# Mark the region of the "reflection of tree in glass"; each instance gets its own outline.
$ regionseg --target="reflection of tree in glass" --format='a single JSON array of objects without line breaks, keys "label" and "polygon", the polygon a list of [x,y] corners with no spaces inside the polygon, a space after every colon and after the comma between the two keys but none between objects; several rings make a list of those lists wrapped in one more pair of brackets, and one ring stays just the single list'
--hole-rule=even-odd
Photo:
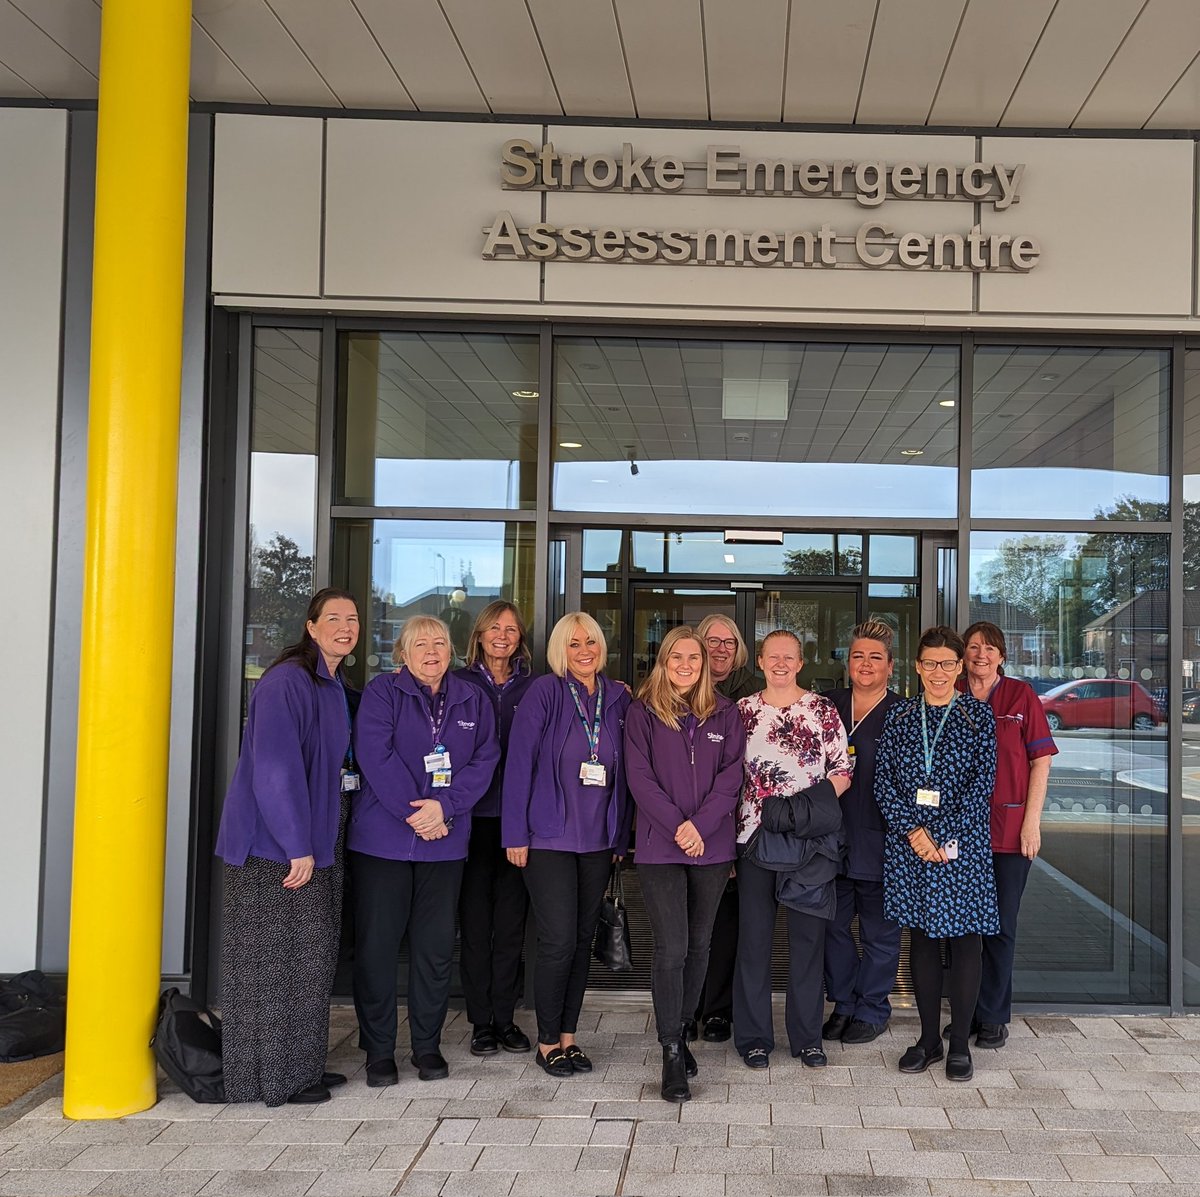
[{"label": "reflection of tree in glass", "polygon": [[[1084,551],[1102,554],[1108,562],[1107,576],[1102,581],[1104,597],[1111,602],[1118,602],[1147,590],[1164,590],[1168,589],[1169,569],[1168,538],[1164,535],[1116,532],[1096,534],[1088,538]],[[1192,501],[1183,504],[1184,540],[1184,588],[1192,588],[1200,584],[1200,503]],[[1110,509],[1096,510],[1096,519],[1112,521],[1134,521],[1161,520],[1168,518],[1162,504],[1124,496]]]},{"label": "reflection of tree in glass", "polygon": [[266,667],[283,648],[296,639],[313,592],[313,558],[302,553],[297,543],[282,533],[276,532],[264,546],[258,543],[251,529],[250,580],[247,625],[253,638],[248,637],[247,655],[256,654],[259,666]]},{"label": "reflection of tree in glass", "polygon": [[995,557],[984,564],[979,571],[980,593],[1024,611],[1036,626],[1048,626],[1056,623],[1059,610],[1061,584],[1068,574],[1065,537],[1058,535],[1026,535],[999,542]]},{"label": "reflection of tree in glass", "polygon": [[[836,573],[833,549],[806,548],[786,551],[783,555],[784,573],[796,576],[829,576]],[[861,575],[862,552],[860,547],[844,547],[841,552],[841,573],[847,575]]]}]

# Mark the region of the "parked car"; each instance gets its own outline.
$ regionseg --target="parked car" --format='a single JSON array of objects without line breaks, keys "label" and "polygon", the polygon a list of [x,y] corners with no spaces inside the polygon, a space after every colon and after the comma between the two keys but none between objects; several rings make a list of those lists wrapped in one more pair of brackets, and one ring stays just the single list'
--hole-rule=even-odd
[{"label": "parked car", "polygon": [[1083,727],[1153,729],[1160,721],[1157,705],[1149,692],[1138,681],[1109,678],[1105,679],[1081,679],[1062,684],[1039,696],[1051,730]]},{"label": "parked car", "polygon": [[1182,691],[1182,717],[1184,722],[1191,723],[1200,723],[1200,690],[1190,689]]}]

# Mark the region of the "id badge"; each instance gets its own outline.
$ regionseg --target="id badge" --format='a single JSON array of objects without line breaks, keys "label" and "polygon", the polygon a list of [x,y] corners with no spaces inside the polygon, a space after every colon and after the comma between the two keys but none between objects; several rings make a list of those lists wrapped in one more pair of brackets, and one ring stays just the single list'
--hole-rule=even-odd
[{"label": "id badge", "polygon": [[847,750],[849,757],[854,757],[856,754],[856,750],[854,744],[849,744]]},{"label": "id badge", "polygon": [[451,784],[451,772],[448,768],[443,770],[441,769],[431,771],[432,783],[432,788],[448,788]]},{"label": "id badge", "polygon": [[918,806],[926,806],[936,808],[940,806],[940,792],[932,789],[919,789],[916,792],[916,802]]},{"label": "id badge", "polygon": [[945,842],[942,847],[948,861],[957,860],[959,855],[958,841],[954,838]]},{"label": "id badge", "polygon": [[602,764],[596,762],[586,761],[581,764],[579,775],[582,784],[586,786],[603,786],[607,785],[606,776],[606,767]]},{"label": "id badge", "polygon": [[360,790],[360,779],[359,774],[355,771],[347,769],[342,769],[341,774],[341,793],[348,793],[354,792]]},{"label": "id badge", "polygon": [[424,765],[426,773],[433,774],[449,771],[451,767],[449,752],[444,749],[436,749],[424,757]]}]

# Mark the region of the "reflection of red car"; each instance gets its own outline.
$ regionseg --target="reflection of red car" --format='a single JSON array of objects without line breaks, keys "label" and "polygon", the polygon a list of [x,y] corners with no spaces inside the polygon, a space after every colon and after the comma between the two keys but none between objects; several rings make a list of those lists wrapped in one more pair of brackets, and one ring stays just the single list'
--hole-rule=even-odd
[{"label": "reflection of red car", "polygon": [[1039,696],[1051,729],[1087,727],[1153,729],[1159,721],[1158,709],[1151,694],[1138,681],[1111,679],[1074,680],[1058,686]]}]

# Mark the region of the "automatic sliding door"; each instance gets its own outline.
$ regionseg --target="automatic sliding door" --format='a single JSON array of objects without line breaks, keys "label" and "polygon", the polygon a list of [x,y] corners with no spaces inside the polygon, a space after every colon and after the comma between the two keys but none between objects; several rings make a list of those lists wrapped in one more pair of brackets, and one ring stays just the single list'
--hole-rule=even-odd
[{"label": "automatic sliding door", "polygon": [[723,616],[736,626],[736,594],[728,588],[717,588],[634,585],[632,597],[632,632],[628,647],[627,678],[635,691],[648,674],[653,665],[663,638],[671,628],[686,624],[694,627],[704,616],[714,613]]},{"label": "automatic sliding door", "polygon": [[799,676],[799,683],[806,688],[822,692],[844,684],[845,659],[850,633],[858,619],[859,588],[816,589],[781,587],[754,592],[753,629],[746,642],[754,645],[753,654],[757,656],[758,647],[769,632],[782,629],[795,633],[803,646],[804,664]]}]

